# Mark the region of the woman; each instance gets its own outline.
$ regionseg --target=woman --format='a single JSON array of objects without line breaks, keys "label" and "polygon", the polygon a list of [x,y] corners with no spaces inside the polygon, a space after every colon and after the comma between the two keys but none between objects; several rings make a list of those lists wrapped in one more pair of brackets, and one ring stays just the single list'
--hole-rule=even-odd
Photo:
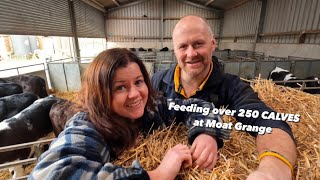
[{"label": "woman", "polygon": [[[99,54],[89,66],[86,71],[83,78],[82,88],[79,94],[79,101],[78,106],[79,112],[68,121],[65,129],[50,146],[49,150],[44,153],[39,159],[38,163],[31,174],[29,179],[145,179],[174,179],[183,164],[188,167],[192,162],[191,152],[188,146],[179,144],[168,151],[158,167],[151,171],[145,171],[137,162],[130,168],[126,168],[112,165],[110,162],[116,158],[125,150],[133,146],[140,131],[147,133],[153,126],[153,129],[163,126],[168,125],[170,121],[166,100],[154,96],[147,70],[143,64],[135,54],[125,49],[116,48],[107,50]],[[186,103],[180,100],[180,104]],[[193,103],[189,99],[187,103]],[[189,125],[192,124],[189,120]]]}]

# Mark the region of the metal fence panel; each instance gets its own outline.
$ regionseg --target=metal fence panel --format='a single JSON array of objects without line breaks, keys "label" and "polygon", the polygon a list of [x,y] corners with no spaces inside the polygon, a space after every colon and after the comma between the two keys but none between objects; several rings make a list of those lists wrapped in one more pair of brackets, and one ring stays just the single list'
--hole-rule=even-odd
[{"label": "metal fence panel", "polygon": [[59,91],[77,91],[79,90],[81,86],[80,69],[79,64],[75,62],[71,62],[73,63],[48,63],[48,66],[51,83],[52,84],[52,88]]},{"label": "metal fence panel", "polygon": [[313,76],[320,77],[320,60],[316,60],[318,61],[312,61],[312,63],[309,76]]},{"label": "metal fence panel", "polygon": [[174,61],[175,58],[174,55],[173,51],[158,51],[157,53],[156,51],[157,60],[170,60]]},{"label": "metal fence panel", "polygon": [[229,51],[225,50],[227,51],[221,51],[217,50],[214,52],[214,56],[215,56],[220,59],[224,60],[228,58],[229,54]]},{"label": "metal fence panel", "polygon": [[311,66],[311,61],[305,61],[301,60],[303,61],[297,61],[296,60],[295,65],[292,72],[296,77],[300,77],[302,78],[307,77],[310,72]]},{"label": "metal fence panel", "polygon": [[291,66],[291,62],[289,61],[261,61],[260,64],[260,70],[261,78],[267,78],[269,74],[275,67],[279,67],[283,69],[290,70]]},{"label": "metal fence panel", "polygon": [[49,73],[52,87],[53,89],[61,91],[66,91],[68,90],[65,75],[64,68],[63,64],[59,63],[49,63],[48,66]]},{"label": "metal fence panel", "polygon": [[86,69],[89,65],[91,63],[81,63],[79,64],[80,68],[80,74],[81,78],[84,73]]},{"label": "metal fence panel", "polygon": [[240,62],[240,69],[239,76],[246,79],[251,79],[255,78],[256,66],[256,62]]},{"label": "metal fence panel", "polygon": [[68,91],[76,91],[80,90],[81,86],[80,70],[79,65],[77,62],[72,62],[74,63],[65,63],[64,65],[64,69],[66,77],[66,81],[68,89]]},{"label": "metal fence panel", "polygon": [[320,60],[311,60],[313,61],[307,60],[299,60],[295,61],[295,65],[293,71],[294,75],[300,78],[304,78],[310,76],[315,76],[319,77],[320,73]]},{"label": "metal fence panel", "polygon": [[227,73],[239,76],[240,72],[239,73],[240,67],[239,69],[240,65],[240,62],[225,62],[224,65],[224,72]]}]

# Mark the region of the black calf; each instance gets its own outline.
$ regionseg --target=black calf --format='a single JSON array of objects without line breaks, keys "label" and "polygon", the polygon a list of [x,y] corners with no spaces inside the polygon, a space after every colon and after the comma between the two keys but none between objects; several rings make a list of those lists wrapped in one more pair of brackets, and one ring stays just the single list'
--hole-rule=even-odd
[{"label": "black calf", "polygon": [[22,93],[20,94],[15,94],[8,96],[7,96],[0,98],[0,122],[5,119],[10,118],[17,114],[37,100],[37,96],[33,94],[29,93]]}]

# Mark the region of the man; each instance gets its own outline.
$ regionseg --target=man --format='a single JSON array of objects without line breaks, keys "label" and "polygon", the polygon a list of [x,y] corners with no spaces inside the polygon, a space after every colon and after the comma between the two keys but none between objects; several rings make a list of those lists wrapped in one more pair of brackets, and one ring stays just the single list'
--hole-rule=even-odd
[{"label": "man", "polygon": [[[240,81],[239,77],[232,75],[222,73],[216,58],[211,56],[215,49],[216,43],[214,36],[209,26],[205,20],[200,17],[194,16],[186,16],[177,23],[173,31],[173,40],[174,52],[178,62],[177,66],[168,70],[160,71],[153,76],[152,81],[154,88],[162,92],[168,98],[178,98],[182,99],[193,98],[200,98],[214,103],[216,108],[223,105],[229,109],[234,109],[238,113],[240,109],[249,110],[258,110],[260,114],[264,111],[273,111],[261,101],[249,85]],[[259,135],[252,133],[256,138],[257,150],[261,158],[258,169],[249,175],[248,179],[292,179],[293,167],[295,165],[297,156],[296,148],[291,130],[287,123],[282,121],[265,120],[260,117],[256,118],[243,118],[236,115],[236,119],[244,124],[254,125],[268,127],[272,127],[272,134]],[[212,169],[216,163],[217,155],[217,142],[215,137],[202,133],[196,137],[192,144],[191,151],[192,151],[193,165],[201,168]]]}]

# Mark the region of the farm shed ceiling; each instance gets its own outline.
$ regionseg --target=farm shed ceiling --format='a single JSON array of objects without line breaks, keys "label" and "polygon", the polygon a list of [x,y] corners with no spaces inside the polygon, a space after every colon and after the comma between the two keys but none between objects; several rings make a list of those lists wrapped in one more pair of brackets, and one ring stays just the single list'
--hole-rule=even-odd
[{"label": "farm shed ceiling", "polygon": [[[183,1],[186,3],[193,3],[197,5],[205,6],[217,9],[218,10],[227,10],[242,4],[248,1],[249,0],[180,0]],[[141,2],[145,0],[83,0],[94,4],[102,8],[109,9],[110,9],[115,7],[124,6],[128,4],[136,2]]]},{"label": "farm shed ceiling", "polygon": [[[73,1],[75,14],[76,26],[78,33],[78,37],[104,37],[104,15],[109,9],[126,7],[151,0],[53,0],[49,1],[37,0],[0,0],[0,9],[3,9],[0,13],[0,34],[38,35],[53,36],[73,36],[71,24],[70,11],[68,5],[68,1]],[[222,10],[216,12],[221,12],[240,5],[249,0],[176,0],[196,7],[207,7],[213,10]],[[165,2],[169,2],[164,0],[163,0]]]}]

